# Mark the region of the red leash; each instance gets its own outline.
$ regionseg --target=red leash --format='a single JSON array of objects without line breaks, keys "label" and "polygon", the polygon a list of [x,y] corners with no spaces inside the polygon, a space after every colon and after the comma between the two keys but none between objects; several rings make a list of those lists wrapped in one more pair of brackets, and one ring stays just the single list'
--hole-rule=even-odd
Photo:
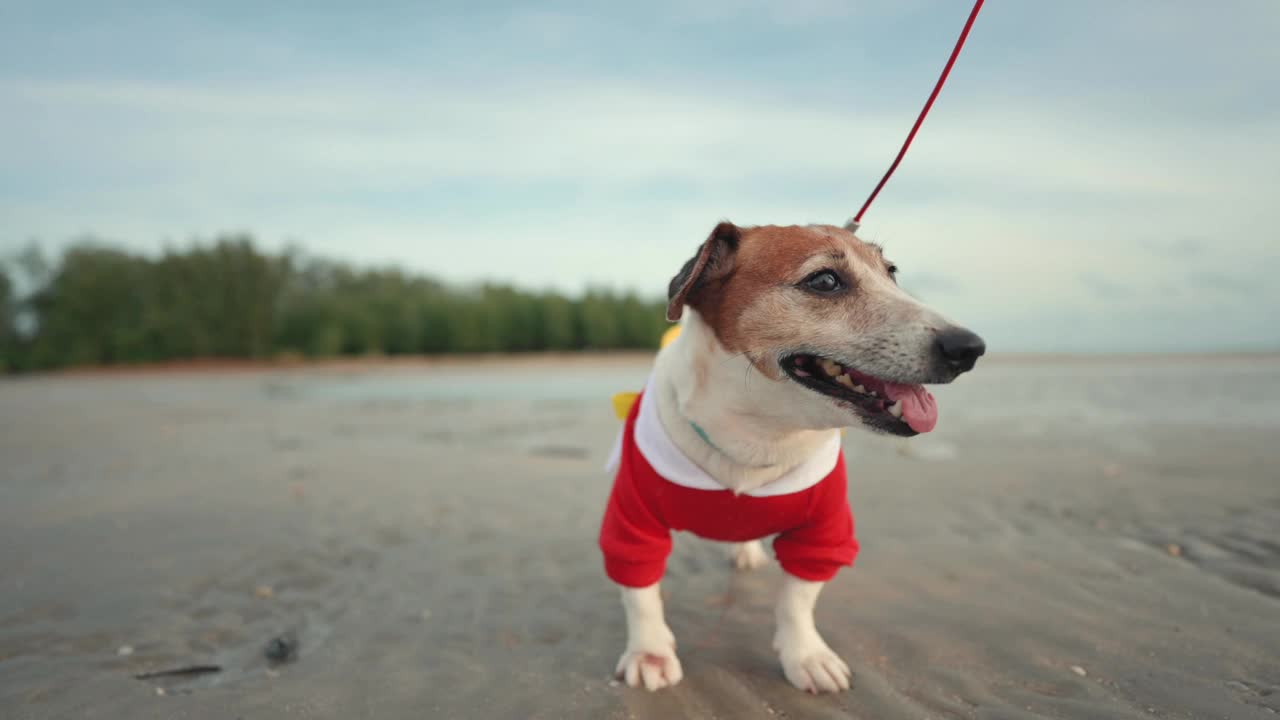
[{"label": "red leash", "polygon": [[950,56],[932,92],[916,120],[905,141],[891,165],[856,215],[846,226],[851,231],[856,231],[863,216],[901,162],[927,115],[931,109],[954,65],[981,8],[985,0],[976,0],[973,8]]}]

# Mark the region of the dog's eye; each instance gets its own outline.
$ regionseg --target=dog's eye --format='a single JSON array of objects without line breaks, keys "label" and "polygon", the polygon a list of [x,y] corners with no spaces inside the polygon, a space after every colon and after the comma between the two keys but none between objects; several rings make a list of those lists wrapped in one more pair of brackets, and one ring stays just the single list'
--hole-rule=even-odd
[{"label": "dog's eye", "polygon": [[829,294],[837,292],[844,288],[844,283],[841,279],[835,272],[828,270],[824,270],[813,274],[804,281],[804,286],[808,289],[814,292],[824,294]]},{"label": "dog's eye", "polygon": [[891,278],[896,278],[896,274],[898,273],[899,269],[895,264],[891,263],[886,267],[887,272]]}]

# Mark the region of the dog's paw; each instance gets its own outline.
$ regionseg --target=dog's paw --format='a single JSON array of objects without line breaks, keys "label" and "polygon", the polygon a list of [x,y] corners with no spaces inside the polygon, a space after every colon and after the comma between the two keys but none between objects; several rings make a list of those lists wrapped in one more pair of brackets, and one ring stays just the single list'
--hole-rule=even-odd
[{"label": "dog's paw", "polygon": [[683,677],[681,664],[675,653],[675,640],[670,631],[664,628],[665,637],[656,642],[641,642],[630,643],[618,662],[615,673],[631,687],[643,687],[650,691],[676,685]]},{"label": "dog's paw", "polygon": [[733,544],[730,548],[730,557],[735,568],[741,571],[751,571],[762,567],[768,564],[769,558],[762,544],[758,539],[749,542]]},{"label": "dog's paw", "polygon": [[788,644],[783,643],[779,649],[784,673],[790,683],[797,688],[815,694],[822,692],[840,692],[850,688],[852,674],[847,664],[819,639],[810,642]]}]

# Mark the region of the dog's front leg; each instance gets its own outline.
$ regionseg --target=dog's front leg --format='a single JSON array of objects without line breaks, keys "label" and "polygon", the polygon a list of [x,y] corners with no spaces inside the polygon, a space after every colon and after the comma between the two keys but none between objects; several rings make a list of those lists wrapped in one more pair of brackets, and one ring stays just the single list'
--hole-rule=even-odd
[{"label": "dog's front leg", "polygon": [[675,653],[676,641],[665,621],[659,583],[644,588],[622,588],[622,603],[625,611],[628,635],[627,646],[619,661],[615,672],[631,687],[643,686],[651,691],[677,684],[682,678],[682,668]]},{"label": "dog's front leg", "polygon": [[847,664],[829,648],[816,629],[813,613],[817,598],[825,583],[802,580],[786,574],[776,609],[776,631],[773,648],[778,651],[786,677],[795,687],[813,693],[846,691],[850,686],[851,672]]}]

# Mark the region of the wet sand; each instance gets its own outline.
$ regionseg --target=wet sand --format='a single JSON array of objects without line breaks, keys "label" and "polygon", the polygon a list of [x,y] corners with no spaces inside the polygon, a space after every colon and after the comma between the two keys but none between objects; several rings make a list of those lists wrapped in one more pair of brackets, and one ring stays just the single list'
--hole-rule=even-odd
[{"label": "wet sand", "polygon": [[[1280,711],[1280,364],[1275,357],[993,361],[941,394],[942,420],[938,432],[910,443],[850,433],[846,441],[862,554],[822,595],[818,625],[856,673],[853,691],[835,696],[806,696],[787,685],[771,649],[771,601],[779,570],[734,575],[717,546],[680,536],[664,585],[686,675],[678,689],[651,694],[622,687],[609,677],[625,637],[616,592],[603,577],[594,538],[609,482],[600,469],[617,428],[607,394],[642,383],[646,361],[632,358],[310,368],[53,376],[0,381],[0,718],[879,718],[1274,718]],[[298,639],[297,660],[273,667],[261,653],[269,638],[287,631]],[[195,664],[222,666],[216,674],[137,680],[137,673]]]}]

